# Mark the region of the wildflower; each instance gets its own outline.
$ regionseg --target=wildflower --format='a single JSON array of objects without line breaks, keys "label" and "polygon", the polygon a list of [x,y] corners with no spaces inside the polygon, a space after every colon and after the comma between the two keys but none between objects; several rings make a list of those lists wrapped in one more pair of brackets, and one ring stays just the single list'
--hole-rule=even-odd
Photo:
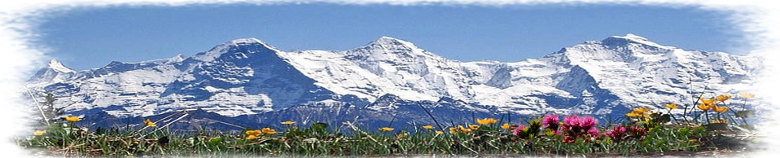
[{"label": "wildflower", "polygon": [[408,137],[408,134],[404,133],[400,133],[396,135],[397,140],[398,139],[402,139]]},{"label": "wildflower", "polygon": [[738,97],[745,99],[751,99],[755,97],[755,95],[751,93],[743,92],[741,93],[740,94],[739,92]]},{"label": "wildflower", "polygon": [[463,133],[467,133],[471,131],[471,129],[463,127],[463,126],[460,125],[456,127],[449,128],[450,133],[452,134]]},{"label": "wildflower", "polygon": [[475,130],[479,129],[481,127],[478,125],[468,125],[470,129]]},{"label": "wildflower", "polygon": [[650,111],[650,109],[643,107],[641,108],[634,108],[633,111],[637,113],[643,113],[649,111]]},{"label": "wildflower", "polygon": [[511,127],[512,126],[508,123],[503,124],[501,127],[501,128],[505,130],[509,130]]},{"label": "wildflower", "polygon": [[245,138],[248,140],[253,140],[257,138],[255,135],[249,135]]},{"label": "wildflower", "polygon": [[296,123],[293,121],[283,121],[285,122],[281,122],[281,124],[286,125],[291,125]]},{"label": "wildflower", "polygon": [[425,128],[424,129],[430,130],[434,128],[434,127],[430,125],[426,125],[421,127]]},{"label": "wildflower", "polygon": [[458,129],[459,133],[460,132],[466,133],[471,132],[472,129],[470,129],[474,127],[472,126],[476,126],[476,128],[479,128],[479,126],[475,125],[469,125],[469,128],[465,128],[465,127],[459,125],[457,129]]},{"label": "wildflower", "polygon": [[629,117],[639,117],[643,114],[639,113],[631,112],[629,113],[627,113],[626,116]]},{"label": "wildflower", "polygon": [[37,130],[33,132],[33,135],[36,136],[41,136],[45,134],[47,132],[44,130]]},{"label": "wildflower", "polygon": [[81,120],[82,119],[77,116],[68,116],[64,118],[66,119],[64,120],[71,122],[77,122]]},{"label": "wildflower", "polygon": [[393,131],[394,128],[386,127],[382,127],[378,129],[380,130],[378,131],[386,132]]},{"label": "wildflower", "polygon": [[268,135],[272,134],[274,134],[277,132],[273,129],[269,128],[264,128],[260,130],[262,131],[261,132],[265,134],[270,134]]},{"label": "wildflower", "polygon": [[675,104],[666,104],[665,107],[669,109],[676,109],[679,107]]},{"label": "wildflower", "polygon": [[710,108],[710,104],[699,104],[697,107],[702,110],[705,111],[706,111],[710,110],[711,106]]},{"label": "wildflower", "polygon": [[710,120],[710,123],[727,123],[729,122],[725,119],[721,119],[723,118],[719,119],[716,119]]},{"label": "wildflower", "polygon": [[699,98],[699,99],[703,104],[710,105],[714,103],[715,101],[715,99],[707,99]]},{"label": "wildflower", "polygon": [[603,133],[606,135],[610,137],[611,137],[612,140],[619,141],[622,137],[622,135],[626,132],[626,128],[621,126],[616,126],[611,130],[610,131]]},{"label": "wildflower", "polygon": [[519,126],[518,124],[518,127],[514,129],[513,134],[516,136],[520,136],[521,133],[519,132],[525,132],[526,128],[524,125],[520,124]]},{"label": "wildflower", "polygon": [[587,131],[587,133],[594,137],[598,136],[599,134],[599,132],[597,128],[591,128],[591,129]]},{"label": "wildflower", "polygon": [[579,119],[579,127],[583,128],[584,129],[589,129],[593,127],[599,122],[592,117],[590,116],[586,116]]},{"label": "wildflower", "polygon": [[557,129],[559,120],[559,116],[554,114],[550,114],[552,115],[545,115],[542,121],[542,125],[546,128],[551,129]]},{"label": "wildflower", "polygon": [[144,124],[147,126],[152,127],[156,127],[156,123],[153,122],[148,119],[146,119],[145,121],[144,119]]},{"label": "wildflower", "polygon": [[568,116],[564,117],[564,125],[571,127],[574,126],[578,126],[579,124],[579,116],[577,115],[570,115],[572,116]]},{"label": "wildflower", "polygon": [[483,125],[489,125],[494,124],[498,121],[496,119],[492,118],[486,118],[484,119],[477,119],[477,123]]},{"label": "wildflower", "polygon": [[731,98],[732,96],[728,94],[725,94],[721,95],[716,96],[715,100],[716,99],[718,101],[723,102]]},{"label": "wildflower", "polygon": [[437,135],[445,133],[442,131],[435,131],[434,133]]},{"label": "wildflower", "polygon": [[729,108],[724,106],[721,107],[715,106],[711,108],[713,109],[713,110],[719,113],[723,113],[729,110]]},{"label": "wildflower", "polygon": [[262,134],[261,130],[247,130],[245,133],[246,135],[255,136]]}]

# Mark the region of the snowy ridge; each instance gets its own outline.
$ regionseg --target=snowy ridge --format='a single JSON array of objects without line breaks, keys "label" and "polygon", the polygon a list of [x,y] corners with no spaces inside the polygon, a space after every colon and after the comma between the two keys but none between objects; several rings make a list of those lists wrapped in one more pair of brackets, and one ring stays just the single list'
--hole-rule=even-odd
[{"label": "snowy ridge", "polygon": [[445,111],[456,109],[491,113],[510,112],[523,115],[532,115],[550,112],[606,115],[622,113],[633,107],[659,108],[666,103],[688,103],[691,89],[719,92],[734,92],[748,88],[762,61],[756,57],[732,55],[720,52],[691,51],[655,43],[641,36],[629,34],[624,36],[614,36],[598,41],[588,41],[568,47],[540,58],[507,63],[494,61],[463,62],[447,59],[417,47],[411,42],[384,36],[361,47],[343,51],[305,50],[285,53],[255,38],[235,39],[189,58],[179,55],[171,58],[134,63],[113,62],[104,67],[76,72],[53,60],[46,69],[39,71],[30,81],[31,87],[42,95],[48,91],[58,97],[56,104],[71,113],[82,114],[104,111],[109,115],[117,117],[152,116],[184,109],[198,109],[229,117],[284,114],[294,111],[298,113],[311,113],[305,110],[336,108],[326,111],[355,114],[354,110],[385,111],[412,110],[420,107],[405,107],[400,105],[421,105]]}]

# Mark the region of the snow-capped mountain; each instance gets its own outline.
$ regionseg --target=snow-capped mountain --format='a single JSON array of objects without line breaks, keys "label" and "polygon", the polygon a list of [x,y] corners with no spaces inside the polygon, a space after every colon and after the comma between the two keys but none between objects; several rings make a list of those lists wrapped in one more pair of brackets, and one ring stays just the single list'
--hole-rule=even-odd
[{"label": "snow-capped mountain", "polygon": [[691,91],[726,92],[745,89],[752,84],[752,77],[760,67],[762,61],[756,57],[732,55],[720,52],[694,51],[658,44],[636,35],[629,34],[625,36],[612,36],[600,41],[589,41],[565,48],[540,58],[514,62],[481,61],[463,62],[445,58],[417,47],[413,43],[390,37],[382,37],[361,47],[344,51],[331,51],[315,50],[284,52],[253,38],[232,40],[190,57],[176,56],[172,58],[134,63],[113,62],[104,67],[76,72],[54,60],[30,79],[28,87],[42,95],[47,92],[57,96],[56,105],[71,114],[108,116],[118,118],[153,117],[185,109],[197,109],[201,112],[234,119],[264,121],[285,118],[316,121],[316,117],[329,116],[346,118],[360,116],[367,120],[384,120],[393,119],[413,121],[417,118],[426,118],[420,107],[427,108],[443,118],[460,120],[465,113],[482,116],[503,113],[525,115],[542,114],[547,112],[604,115],[616,114],[621,115],[630,108],[641,106],[659,108],[666,103],[690,103]]}]

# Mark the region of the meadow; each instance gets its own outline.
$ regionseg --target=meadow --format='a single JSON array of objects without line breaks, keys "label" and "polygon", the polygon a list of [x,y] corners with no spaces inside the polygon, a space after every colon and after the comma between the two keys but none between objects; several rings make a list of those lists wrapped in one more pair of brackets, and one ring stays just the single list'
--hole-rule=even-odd
[{"label": "meadow", "polygon": [[[145,120],[140,126],[128,126],[124,128],[88,129],[76,125],[82,118],[75,116],[63,117],[43,128],[16,140],[17,144],[43,155],[66,156],[141,156],[148,155],[181,156],[217,155],[271,156],[278,155],[311,156],[393,156],[426,155],[523,155],[560,156],[601,156],[666,155],[692,156],[715,152],[725,153],[748,152],[755,149],[750,147],[760,143],[760,137],[755,134],[755,108],[747,103],[756,97],[749,93],[739,93],[735,98],[726,93],[709,98],[699,98],[690,105],[665,104],[663,109],[636,108],[625,114],[622,122],[599,123],[593,116],[545,114],[532,119],[511,121],[493,118],[477,118],[472,122],[465,122],[460,125],[444,126],[440,124],[421,125],[402,129],[386,127],[375,129],[358,128],[355,121],[338,124],[315,123],[304,126],[292,121],[278,122],[281,128],[244,129],[240,131],[199,130],[192,132],[182,132],[167,127],[176,119]],[[684,112],[672,114],[672,110]]]}]

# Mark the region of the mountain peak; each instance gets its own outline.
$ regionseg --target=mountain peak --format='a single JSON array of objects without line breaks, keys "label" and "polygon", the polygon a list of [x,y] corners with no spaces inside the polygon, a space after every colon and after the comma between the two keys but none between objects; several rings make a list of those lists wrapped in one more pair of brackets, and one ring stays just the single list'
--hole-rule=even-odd
[{"label": "mountain peak", "polygon": [[386,36],[382,36],[379,38],[369,43],[369,46],[373,45],[377,45],[387,47],[397,47],[414,48],[418,48],[412,43],[407,41],[392,37]]},{"label": "mountain peak", "polygon": [[49,62],[48,66],[52,69],[59,72],[69,73],[71,72],[75,72],[75,71],[69,68],[68,68],[62,64],[62,63],[55,59],[51,59]]},{"label": "mountain peak", "polygon": [[655,47],[662,48],[672,48],[668,46],[664,46],[651,41],[644,37],[634,34],[629,33],[624,36],[612,36],[605,39],[601,41],[601,43],[607,46],[621,46],[626,45],[630,43],[634,43],[639,44]]},{"label": "mountain peak", "polygon": [[217,58],[223,54],[231,51],[231,50],[235,51],[235,49],[247,49],[245,48],[257,49],[268,50],[272,52],[282,52],[277,49],[267,44],[256,38],[238,38],[240,39],[235,39],[224,43],[220,45],[216,46],[209,51],[196,54],[193,58],[203,61],[208,61],[213,60]]}]

